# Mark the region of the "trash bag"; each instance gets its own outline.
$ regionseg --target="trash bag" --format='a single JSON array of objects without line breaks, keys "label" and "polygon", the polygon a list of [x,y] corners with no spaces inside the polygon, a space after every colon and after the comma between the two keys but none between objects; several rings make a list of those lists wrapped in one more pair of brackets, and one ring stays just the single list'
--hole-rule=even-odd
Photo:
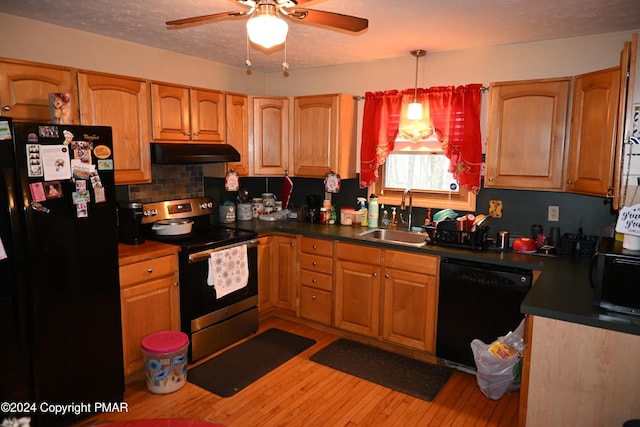
[{"label": "trash bag", "polygon": [[522,362],[522,352],[524,348],[524,319],[515,331],[509,333],[490,344],[486,344],[479,339],[475,339],[471,342],[471,346],[477,370],[476,376],[478,385],[483,394],[489,398],[497,400],[506,392],[518,390],[520,386]]}]

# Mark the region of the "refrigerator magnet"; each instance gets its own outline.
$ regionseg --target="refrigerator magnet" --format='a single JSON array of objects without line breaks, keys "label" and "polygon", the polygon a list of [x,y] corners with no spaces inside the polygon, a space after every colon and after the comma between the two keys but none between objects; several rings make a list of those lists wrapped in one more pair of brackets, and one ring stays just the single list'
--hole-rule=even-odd
[{"label": "refrigerator magnet", "polygon": [[97,166],[98,170],[112,170],[114,169],[113,164],[113,159],[102,159],[97,162]]},{"label": "refrigerator magnet", "polygon": [[46,192],[46,199],[53,199],[62,197],[63,195],[62,187],[60,182],[58,181],[52,181],[50,182],[45,182],[44,185]]},{"label": "refrigerator magnet", "polygon": [[98,159],[103,160],[108,158],[111,157],[111,150],[108,146],[104,145],[97,145],[93,150],[93,155]]},{"label": "refrigerator magnet", "polygon": [[36,144],[27,144],[26,147],[28,170],[28,177],[43,177],[43,170],[41,157],[40,150],[40,145]]},{"label": "refrigerator magnet", "polygon": [[87,203],[80,203],[76,204],[76,213],[78,218],[83,218],[88,217],[88,212]]},{"label": "refrigerator magnet", "polygon": [[40,202],[46,200],[46,197],[43,183],[41,182],[38,182],[34,183],[30,183],[29,186],[32,200],[36,202]]}]

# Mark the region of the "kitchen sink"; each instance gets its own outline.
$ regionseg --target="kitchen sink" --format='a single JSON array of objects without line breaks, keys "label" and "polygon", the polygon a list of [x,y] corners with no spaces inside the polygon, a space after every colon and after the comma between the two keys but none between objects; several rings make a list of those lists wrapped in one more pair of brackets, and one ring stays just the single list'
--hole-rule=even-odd
[{"label": "kitchen sink", "polygon": [[398,230],[382,229],[373,229],[359,234],[359,237],[366,239],[377,241],[381,241],[417,247],[425,246],[429,238],[427,234],[418,232]]}]

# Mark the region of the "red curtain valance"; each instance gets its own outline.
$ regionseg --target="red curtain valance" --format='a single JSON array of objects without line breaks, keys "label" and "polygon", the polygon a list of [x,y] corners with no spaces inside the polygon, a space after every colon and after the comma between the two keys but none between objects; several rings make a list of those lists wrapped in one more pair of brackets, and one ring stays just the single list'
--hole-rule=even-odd
[{"label": "red curtain valance", "polygon": [[411,132],[410,126],[415,126],[432,128],[441,144],[445,154],[450,160],[450,171],[459,184],[476,193],[480,190],[480,176],[482,157],[480,126],[480,112],[481,84],[472,84],[464,86],[443,86],[417,90],[416,100],[423,104],[423,119],[418,122],[412,122],[405,119],[407,105],[414,100],[414,88],[402,91],[366,92],[365,97],[361,149],[361,161],[360,188],[366,188],[378,180],[378,170],[393,149],[395,140],[400,130]]}]

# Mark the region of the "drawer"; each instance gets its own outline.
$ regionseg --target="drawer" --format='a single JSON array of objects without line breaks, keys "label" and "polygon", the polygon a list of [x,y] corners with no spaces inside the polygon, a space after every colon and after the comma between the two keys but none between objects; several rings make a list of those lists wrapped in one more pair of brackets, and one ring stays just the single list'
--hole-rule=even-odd
[{"label": "drawer", "polygon": [[385,267],[399,269],[406,271],[432,275],[437,275],[439,263],[439,257],[432,255],[425,255],[401,251],[385,250],[384,255],[384,263]]},{"label": "drawer", "polygon": [[336,255],[338,259],[359,263],[363,263],[376,265],[380,265],[380,261],[382,249],[361,244],[351,244],[339,242],[336,247]]},{"label": "drawer", "polygon": [[332,274],[333,268],[333,262],[332,258],[328,258],[320,256],[305,254],[304,252],[300,257],[300,268],[330,274]]},{"label": "drawer", "polygon": [[157,279],[168,275],[177,274],[178,270],[178,259],[177,255],[170,255],[168,256],[160,257],[131,264],[120,267],[120,287],[126,287],[140,282]]},{"label": "drawer", "polygon": [[332,275],[321,273],[316,272],[308,270],[302,269],[300,272],[300,282],[302,286],[307,286],[325,290],[330,291],[332,290]]},{"label": "drawer", "polygon": [[329,292],[303,286],[300,289],[300,317],[320,323],[331,325],[331,293]]},{"label": "drawer", "polygon": [[313,254],[331,257],[333,256],[333,241],[329,240],[311,238],[307,237],[302,237],[300,244],[301,246],[301,251],[304,253]]}]

